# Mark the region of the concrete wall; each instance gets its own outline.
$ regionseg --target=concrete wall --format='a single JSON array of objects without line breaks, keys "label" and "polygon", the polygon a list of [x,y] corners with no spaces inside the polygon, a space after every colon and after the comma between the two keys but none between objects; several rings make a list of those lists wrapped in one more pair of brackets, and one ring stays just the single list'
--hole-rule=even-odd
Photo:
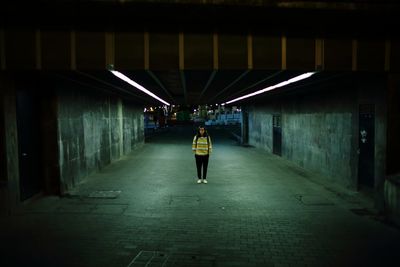
[{"label": "concrete wall", "polygon": [[28,72],[15,72],[11,73],[0,73],[0,196],[0,214],[10,213],[17,209],[22,202],[20,193],[21,181],[20,173],[19,140],[21,136],[18,131],[17,114],[17,95],[20,90],[28,90],[32,95],[37,113],[37,127],[39,135],[27,135],[41,140],[32,140],[41,145],[34,154],[35,161],[38,165],[32,177],[38,177],[39,188],[35,195],[44,194],[57,195],[65,193],[80,182],[90,174],[99,170],[108,164],[118,159],[144,143],[144,132],[143,109],[137,105],[127,101],[114,94],[106,93],[97,89],[89,89],[69,80],[55,78],[51,75],[40,75]]},{"label": "concrete wall", "polygon": [[391,176],[385,181],[384,186],[385,211],[389,219],[390,220],[399,226],[400,226],[400,175],[396,176]]},{"label": "concrete wall", "polygon": [[398,156],[400,149],[400,138],[399,140],[400,132],[400,75],[393,73],[389,75],[388,117],[387,154],[387,172],[388,176],[384,184],[384,208],[386,213],[391,221],[400,226],[400,168]]},{"label": "concrete wall", "polygon": [[2,103],[2,109],[0,113],[4,128],[1,134],[3,139],[2,157],[5,161],[3,165],[4,169],[1,171],[0,198],[0,208],[1,206],[0,214],[5,213],[10,213],[13,208],[15,208],[20,201],[19,186],[18,141],[17,134],[16,95],[15,86],[12,79],[2,75],[0,75],[0,91]]},{"label": "concrete wall", "polygon": [[[7,165],[6,161],[7,157],[5,151],[5,145],[6,147],[5,138],[5,130],[4,121],[5,117],[4,106],[4,97],[3,93],[0,93],[0,214],[4,211],[6,207],[7,181],[7,173],[6,175]],[[0,80],[0,86],[1,92],[5,92],[4,91],[1,79]]]},{"label": "concrete wall", "polygon": [[72,188],[93,172],[97,171],[126,154],[144,142],[143,109],[125,103],[119,98],[115,96],[103,94],[74,87],[70,88],[58,88],[59,107],[58,110],[58,137],[61,190],[63,194]]},{"label": "concrete wall", "polygon": [[122,110],[123,112],[123,119],[124,117],[122,128],[123,126],[123,150],[124,154],[128,153],[139,146],[144,142],[144,121],[143,114],[142,110],[129,105],[125,105]]},{"label": "concrete wall", "polygon": [[400,174],[400,167],[398,156],[400,149],[400,92],[400,73],[393,73],[389,75],[388,84],[389,89],[388,96],[388,144],[390,144],[387,149],[387,158],[388,156],[387,164],[387,173],[393,175]]},{"label": "concrete wall", "polygon": [[274,109],[262,106],[257,106],[249,110],[249,117],[248,121],[249,125],[249,144],[257,147],[262,148],[271,153],[272,153],[272,113],[274,113]]},{"label": "concrete wall", "polygon": [[339,78],[314,85],[297,93],[288,93],[282,96],[271,96],[269,100],[247,107],[249,111],[249,144],[272,152],[273,147],[272,132],[272,114],[281,114],[282,122],[282,157],[291,161],[306,169],[320,173],[329,180],[348,188],[357,189],[358,183],[358,157],[357,153],[358,145],[358,105],[364,103],[370,103],[375,104],[375,136],[375,144],[376,148],[375,155],[375,172],[376,184],[383,184],[385,172],[384,156],[386,135],[385,93],[385,79],[381,76],[355,75]]},{"label": "concrete wall", "polygon": [[[249,125],[250,138],[249,143],[257,147],[262,148],[271,153],[273,150],[273,139],[272,114],[281,114],[282,124],[282,157],[292,161],[304,168],[321,173],[327,177],[339,180],[343,185],[348,186],[353,185],[354,175],[351,166],[353,153],[352,138],[352,133],[354,130],[352,125],[353,117],[351,110],[348,108],[341,110],[332,106],[330,107],[321,102],[323,99],[304,99],[301,102],[296,99],[287,99],[286,102],[282,102],[280,108],[264,106],[257,106],[250,112]],[[318,101],[321,105],[319,110],[315,107],[314,101]]]},{"label": "concrete wall", "polygon": [[307,169],[319,172],[327,177],[338,179],[344,186],[351,186],[353,178],[351,165],[352,149],[351,136],[352,138],[352,114],[348,112],[335,112],[326,110],[320,113],[284,113],[282,120],[282,125],[285,125],[282,132],[282,156],[290,160]]}]

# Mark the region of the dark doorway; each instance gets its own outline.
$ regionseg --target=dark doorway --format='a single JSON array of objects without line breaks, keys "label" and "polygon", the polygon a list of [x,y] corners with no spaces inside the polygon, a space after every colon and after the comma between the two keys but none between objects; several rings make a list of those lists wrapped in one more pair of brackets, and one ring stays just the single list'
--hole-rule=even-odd
[{"label": "dark doorway", "polygon": [[358,177],[359,185],[363,186],[374,187],[374,160],[375,144],[374,140],[375,134],[374,135],[375,130],[374,105],[360,105],[359,114],[359,152],[358,173]]},{"label": "dark doorway", "polygon": [[273,115],[273,153],[277,155],[281,156],[281,148],[282,140],[281,115],[279,114],[275,114],[277,115]]},{"label": "dark doorway", "polygon": [[20,194],[20,199],[23,201],[31,197],[40,192],[41,188],[39,178],[40,165],[39,121],[38,102],[33,92],[25,90],[17,90],[17,124],[18,130],[19,160]]},{"label": "dark doorway", "polygon": [[5,141],[6,135],[5,136],[4,116],[4,106],[3,101],[4,101],[3,97],[3,93],[1,91],[0,96],[0,189],[7,184],[7,166],[6,161],[7,163],[6,150]]},{"label": "dark doorway", "polygon": [[242,122],[241,126],[242,132],[242,143],[243,145],[247,145],[248,143],[249,131],[248,133],[249,125],[249,121],[248,117],[249,115],[247,111],[242,111]]}]

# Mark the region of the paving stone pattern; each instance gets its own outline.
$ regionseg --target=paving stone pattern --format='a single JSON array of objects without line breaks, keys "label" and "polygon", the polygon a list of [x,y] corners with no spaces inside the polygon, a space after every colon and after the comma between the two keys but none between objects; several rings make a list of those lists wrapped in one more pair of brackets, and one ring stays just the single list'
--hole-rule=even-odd
[{"label": "paving stone pattern", "polygon": [[[191,151],[192,128],[176,127],[147,139],[147,144],[89,177],[66,197],[45,197],[26,204],[15,214],[0,219],[0,266],[94,266],[98,267],[175,266],[399,266],[400,231],[375,217],[369,199],[359,193],[348,191],[327,183],[317,174],[308,172],[276,156],[255,148],[238,146],[223,130],[216,128],[210,130],[214,151],[209,164],[208,184],[197,184],[194,157]],[[109,197],[89,197],[102,192],[120,192]],[[366,210],[371,212],[353,212]]]}]

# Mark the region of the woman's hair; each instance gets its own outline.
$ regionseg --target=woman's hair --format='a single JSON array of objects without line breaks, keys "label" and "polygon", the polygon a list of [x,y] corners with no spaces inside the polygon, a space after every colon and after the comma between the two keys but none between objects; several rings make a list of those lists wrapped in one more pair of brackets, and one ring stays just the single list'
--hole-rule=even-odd
[{"label": "woman's hair", "polygon": [[198,137],[201,136],[200,132],[200,128],[203,128],[204,130],[204,137],[207,137],[208,135],[208,133],[206,129],[203,125],[202,125],[198,127],[196,136]]}]

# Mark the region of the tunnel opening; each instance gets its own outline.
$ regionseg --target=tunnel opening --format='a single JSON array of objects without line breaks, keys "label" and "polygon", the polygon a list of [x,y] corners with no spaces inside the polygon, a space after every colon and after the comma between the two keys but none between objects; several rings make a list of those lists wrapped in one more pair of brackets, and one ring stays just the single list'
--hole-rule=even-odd
[{"label": "tunnel opening", "polygon": [[[0,37],[0,216],[1,242],[1,265],[14,266],[147,266],[151,265],[202,266],[376,266],[397,264],[400,232],[388,220],[400,226],[400,166],[398,158],[400,147],[400,78],[399,5],[393,1],[363,0],[345,1],[311,0],[237,1],[159,0],[32,1],[28,4],[8,1],[1,5]],[[196,134],[200,125],[205,127],[209,135],[200,150],[214,148],[209,158],[207,185],[199,177],[196,159]]]},{"label": "tunnel opening", "polygon": [[[30,73],[31,78],[24,83],[19,82],[16,86],[17,104],[19,94],[24,99],[23,89],[36,84],[30,93],[25,94],[26,101],[36,103],[29,112],[29,104],[17,105],[18,121],[22,120],[21,116],[31,116],[27,119],[34,125],[41,125],[38,131],[25,130],[29,138],[38,138],[40,141],[27,141],[32,145],[37,143],[42,154],[39,158],[40,169],[29,173],[39,172],[40,181],[30,178],[32,191],[38,193],[37,184],[46,193],[60,195],[75,187],[94,171],[99,171],[150,138],[146,138],[152,127],[167,129],[172,126],[191,125],[193,132],[200,123],[212,128],[219,127],[227,131],[242,145],[254,146],[293,162],[306,169],[324,173],[328,179],[342,186],[356,190],[369,190],[375,194],[385,177],[383,166],[386,153],[382,144],[386,142],[384,130],[386,119],[386,74],[338,72],[319,72],[309,79],[238,103],[223,105],[221,100],[214,101],[221,104],[205,104],[195,105],[192,98],[191,105],[176,103],[176,110],[171,106],[165,107],[134,91],[110,75],[108,71],[53,72]],[[242,94],[249,93],[253,90],[245,84],[259,84],[259,88],[275,84],[299,74],[298,71],[284,73],[258,70],[250,73],[235,85],[231,85],[240,72],[225,71],[215,75],[204,95],[206,100],[217,96],[238,96],[237,90],[243,90]],[[128,72],[161,95],[164,89],[155,87],[158,83],[149,74],[142,71]],[[189,71],[187,75],[194,79],[202,77],[203,88],[212,77],[200,71]],[[368,137],[375,141],[367,148],[363,146],[363,127],[367,127]],[[24,144],[24,128],[20,125],[20,144]],[[27,169],[21,164],[21,175]],[[222,93],[217,88],[228,88]],[[151,105],[155,110],[149,113]],[[188,85],[193,82],[186,79]]]}]

